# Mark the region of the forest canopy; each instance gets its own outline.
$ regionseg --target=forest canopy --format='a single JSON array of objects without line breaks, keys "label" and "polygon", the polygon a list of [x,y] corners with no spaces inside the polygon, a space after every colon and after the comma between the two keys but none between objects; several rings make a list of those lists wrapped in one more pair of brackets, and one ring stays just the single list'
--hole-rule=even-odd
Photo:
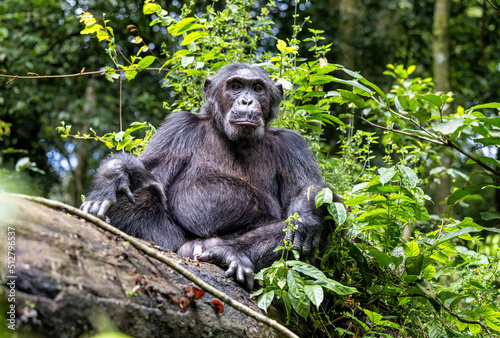
[{"label": "forest canopy", "polygon": [[[345,337],[351,336],[466,337],[492,337],[500,334],[500,154],[500,60],[500,2],[494,0],[378,1],[362,0],[317,2],[232,0],[183,4],[178,1],[131,3],[124,1],[45,1],[9,0],[0,5],[0,141],[0,189],[42,195],[78,206],[100,161],[109,153],[123,151],[140,154],[166,114],[181,110],[200,112],[204,80],[229,62],[246,62],[261,65],[285,90],[276,126],[297,131],[309,141],[326,181],[352,211],[332,201],[332,190],[326,189],[315,198],[317,206],[328,204],[329,216],[339,226],[330,230],[326,248],[317,254],[316,265],[295,260],[293,246],[281,246],[282,258],[256,275],[260,287],[253,295],[263,311],[274,303],[290,326],[312,323],[318,336]],[[290,225],[301,215],[290,215]]]}]

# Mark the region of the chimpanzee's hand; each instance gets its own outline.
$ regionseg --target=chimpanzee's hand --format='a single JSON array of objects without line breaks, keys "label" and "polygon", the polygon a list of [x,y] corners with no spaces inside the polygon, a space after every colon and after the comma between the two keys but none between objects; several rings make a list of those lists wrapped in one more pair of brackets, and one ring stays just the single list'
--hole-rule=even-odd
[{"label": "chimpanzee's hand", "polygon": [[249,290],[253,289],[254,277],[254,266],[248,257],[243,252],[237,252],[237,250],[231,246],[227,245],[217,245],[202,253],[198,256],[198,260],[204,262],[211,261],[220,266],[229,266],[225,274],[228,277],[234,277],[239,283],[244,285]]},{"label": "chimpanzee's hand", "polygon": [[115,204],[117,200],[117,193],[124,193],[132,204],[135,200],[130,188],[130,184],[124,163],[117,159],[113,159],[103,164],[100,168],[99,168],[93,185],[93,189],[88,195],[85,202],[80,207],[81,210],[104,220],[107,212],[111,206]]},{"label": "chimpanzee's hand", "polygon": [[298,251],[302,260],[313,259],[318,249],[322,232],[323,226],[312,226],[308,227],[304,225],[300,222],[296,222],[297,229],[294,231],[287,231],[284,239],[288,242],[292,241],[294,245],[293,249]]}]

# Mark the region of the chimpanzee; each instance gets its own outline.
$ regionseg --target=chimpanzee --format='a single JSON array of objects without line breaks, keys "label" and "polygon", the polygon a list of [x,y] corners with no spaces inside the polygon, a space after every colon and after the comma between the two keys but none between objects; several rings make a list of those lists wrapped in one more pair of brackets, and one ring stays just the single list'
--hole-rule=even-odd
[{"label": "chimpanzee", "polygon": [[105,159],[98,169],[86,200],[81,206],[82,210],[108,221],[128,234],[154,242],[181,255],[195,257],[202,261],[213,261],[217,264],[228,267],[226,274],[251,289],[253,281],[253,272],[269,265],[282,254],[273,250],[284,241],[284,221],[290,214],[297,213],[301,216],[293,236],[293,243],[304,260],[315,254],[323,228],[324,210],[315,208],[314,198],[317,192],[326,186],[322,179],[320,171],[305,140],[294,131],[266,126],[276,116],[283,94],[281,85],[274,83],[262,68],[247,64],[231,64],[222,68],[204,83],[205,100],[200,115],[183,111],[170,114],[139,157],[124,153],[118,153]]}]

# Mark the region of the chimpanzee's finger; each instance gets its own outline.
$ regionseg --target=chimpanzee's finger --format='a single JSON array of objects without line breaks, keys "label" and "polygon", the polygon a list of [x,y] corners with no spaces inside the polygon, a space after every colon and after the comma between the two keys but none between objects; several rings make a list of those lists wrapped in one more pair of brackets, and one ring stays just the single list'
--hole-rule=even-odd
[{"label": "chimpanzee's finger", "polygon": [[246,286],[248,290],[252,290],[253,289],[254,279],[254,274],[252,269],[248,268],[244,268],[244,271],[243,271],[245,278],[246,282]]},{"label": "chimpanzee's finger", "polygon": [[209,261],[213,260],[213,252],[211,250],[201,253],[198,257],[198,261],[206,262]]},{"label": "chimpanzee's finger", "polygon": [[237,270],[236,279],[239,283],[243,283],[245,282],[245,278],[244,271],[243,267],[240,265]]},{"label": "chimpanzee's finger", "polygon": [[304,260],[308,259],[311,252],[311,248],[312,242],[313,237],[310,235],[306,235],[303,243],[302,248],[301,256],[303,260]]},{"label": "chimpanzee's finger", "polygon": [[97,217],[104,220],[105,218],[105,216],[109,208],[111,207],[112,203],[110,200],[105,200],[101,205],[97,213]]},{"label": "chimpanzee's finger", "polygon": [[135,199],[130,189],[128,178],[126,181],[122,181],[118,188],[118,192],[121,192],[125,194],[130,202],[133,203],[135,203]]},{"label": "chimpanzee's finger", "polygon": [[312,243],[312,248],[310,256],[311,256],[310,259],[313,259],[319,247],[319,243],[321,238],[321,231],[317,233],[314,236]]},{"label": "chimpanzee's finger", "polygon": [[92,205],[92,206],[88,212],[90,214],[94,216],[96,216],[101,204],[100,202],[94,202]]},{"label": "chimpanzee's finger", "polygon": [[225,275],[226,277],[230,277],[234,275],[238,267],[238,265],[236,261],[232,261],[229,266],[227,270],[226,271]]},{"label": "chimpanzee's finger", "polygon": [[285,239],[287,243],[291,242],[293,238],[293,231],[289,230],[285,232]]},{"label": "chimpanzee's finger", "polygon": [[124,190],[125,193],[127,197],[131,203],[135,203],[135,199],[129,187],[130,186],[126,186]]},{"label": "chimpanzee's finger", "polygon": [[293,240],[294,248],[292,249],[296,250],[300,253],[301,253],[303,242],[303,236],[299,232],[295,232]]},{"label": "chimpanzee's finger", "polygon": [[92,204],[92,202],[88,201],[84,202],[80,207],[80,208],[83,212],[88,213],[90,208]]},{"label": "chimpanzee's finger", "polygon": [[203,252],[203,247],[201,243],[200,242],[196,242],[193,249],[192,256],[194,260],[197,260],[200,254],[201,255]]}]

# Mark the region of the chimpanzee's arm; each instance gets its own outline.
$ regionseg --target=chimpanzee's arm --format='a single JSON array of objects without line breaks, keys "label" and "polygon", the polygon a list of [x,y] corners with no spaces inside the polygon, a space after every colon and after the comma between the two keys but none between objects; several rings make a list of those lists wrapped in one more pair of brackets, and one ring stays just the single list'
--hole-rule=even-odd
[{"label": "chimpanzee's arm", "polygon": [[[164,123],[158,130],[140,157],[125,153],[118,153],[109,157],[102,162],[95,175],[88,195],[81,207],[82,210],[103,219],[111,206],[117,202],[117,194],[124,194],[132,204],[135,200],[134,191],[144,188],[155,191],[155,195],[160,196],[162,202],[166,207],[165,192],[172,180],[183,167],[188,164],[191,153],[190,146],[196,147],[200,129],[196,127],[198,117],[188,112],[178,112],[168,116]],[[190,139],[192,145],[186,144],[186,139]],[[186,131],[191,131],[192,135],[186,136]]]},{"label": "chimpanzee's arm", "polygon": [[158,185],[158,183],[151,173],[147,171],[143,163],[136,156],[126,153],[119,153],[110,156],[101,163],[93,179],[90,191],[81,207],[82,210],[98,217],[104,219],[109,208],[117,202],[117,194],[124,193],[132,204],[136,201],[132,193],[137,189],[146,185]]},{"label": "chimpanzee's arm", "polygon": [[[310,258],[315,254],[318,247],[323,228],[324,218],[327,214],[326,206],[316,208],[315,203],[316,194],[321,190],[327,186],[323,181],[320,169],[304,138],[294,132],[287,130],[281,130],[278,134],[280,139],[279,143],[280,147],[277,151],[280,166],[279,180],[281,188],[280,199],[282,207],[284,220],[295,213],[299,215],[299,220],[295,222],[296,230],[287,232],[285,240],[293,242],[295,250],[299,251],[302,259],[306,260]],[[335,194],[334,199],[340,202],[341,200]]]}]

